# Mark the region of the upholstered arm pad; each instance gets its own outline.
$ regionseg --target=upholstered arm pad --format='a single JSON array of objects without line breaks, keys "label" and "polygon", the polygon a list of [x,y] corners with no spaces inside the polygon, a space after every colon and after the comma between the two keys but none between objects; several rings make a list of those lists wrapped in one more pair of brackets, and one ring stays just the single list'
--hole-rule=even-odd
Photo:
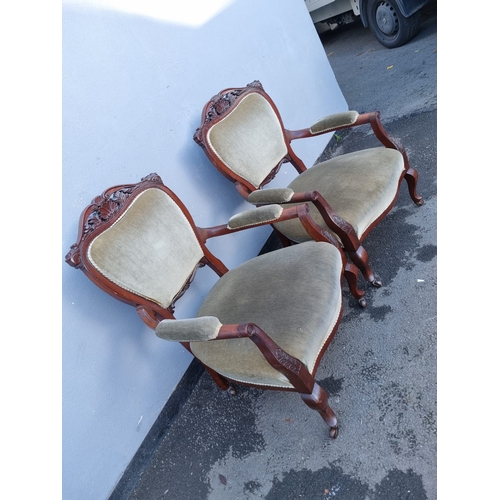
[{"label": "upholstered arm pad", "polygon": [[220,329],[223,325],[215,316],[203,316],[202,317],[190,319],[172,320],[166,319],[160,322],[156,328],[155,332],[158,337],[168,341],[183,342],[207,341],[216,338]]},{"label": "upholstered arm pad", "polygon": [[357,111],[345,111],[347,112],[336,113],[323,118],[314,124],[310,127],[310,131],[312,135],[323,133],[334,130],[341,127],[349,126],[355,123],[359,115]]},{"label": "upholstered arm pad", "polygon": [[276,204],[271,204],[239,213],[230,218],[227,225],[228,229],[239,229],[253,226],[265,223],[273,222],[279,219],[283,211],[282,207]]},{"label": "upholstered arm pad", "polygon": [[285,203],[289,202],[295,193],[292,189],[288,188],[275,188],[271,189],[265,189],[253,191],[246,200],[255,205]]}]

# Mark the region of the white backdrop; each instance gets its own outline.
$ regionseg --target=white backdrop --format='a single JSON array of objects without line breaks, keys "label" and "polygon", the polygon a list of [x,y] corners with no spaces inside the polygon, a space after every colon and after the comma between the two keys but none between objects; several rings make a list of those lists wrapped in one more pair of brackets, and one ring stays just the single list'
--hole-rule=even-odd
[{"label": "white backdrop", "polygon": [[[173,2],[90,0],[86,2],[63,1],[62,37],[63,113],[62,130],[63,160],[62,237],[63,475],[63,499],[107,499],[190,362],[192,356],[180,346],[162,341],[141,322],[134,309],[104,294],[80,272],[64,264],[64,256],[76,240],[79,215],[92,199],[112,185],[136,182],[153,171],[184,201],[199,226],[222,224],[235,212],[250,208],[233,187],[209,162],[191,137],[200,123],[202,106],[222,88],[242,86],[258,78],[279,107],[287,129],[304,128],[326,115],[348,108],[302,0],[199,0],[176,6]],[[269,228],[259,228],[211,241],[209,246],[230,268],[257,254],[270,234]],[[177,318],[192,316],[213,280],[210,270],[201,269],[193,286],[175,308]],[[309,165],[319,156],[331,136],[327,135],[297,144],[295,149]],[[297,175],[292,167],[285,166],[278,179],[283,184]]]}]

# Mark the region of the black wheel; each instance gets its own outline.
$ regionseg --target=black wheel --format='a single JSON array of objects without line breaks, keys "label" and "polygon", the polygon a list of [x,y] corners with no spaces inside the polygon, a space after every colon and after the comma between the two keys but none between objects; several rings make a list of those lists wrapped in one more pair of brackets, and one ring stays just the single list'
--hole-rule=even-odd
[{"label": "black wheel", "polygon": [[405,44],[417,34],[420,26],[420,11],[416,12],[408,18],[404,17],[394,0],[369,0],[367,10],[367,21],[369,27],[379,42],[387,48],[393,48],[401,46]]}]

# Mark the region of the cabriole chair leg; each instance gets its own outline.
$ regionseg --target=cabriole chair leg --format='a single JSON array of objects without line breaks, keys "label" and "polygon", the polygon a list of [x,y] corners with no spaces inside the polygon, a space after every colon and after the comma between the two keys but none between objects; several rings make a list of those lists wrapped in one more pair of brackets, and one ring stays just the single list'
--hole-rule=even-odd
[{"label": "cabriole chair leg", "polygon": [[411,167],[410,167],[405,174],[405,179],[407,182],[410,196],[416,205],[420,206],[424,204],[424,200],[423,200],[422,196],[418,195],[416,191],[416,187],[418,179],[418,172]]},{"label": "cabriole chair leg", "polygon": [[358,301],[361,307],[365,308],[367,304],[366,300],[364,297],[365,292],[361,290],[357,287],[359,270],[354,264],[347,263],[345,267],[344,276],[347,282],[351,293]]},{"label": "cabriole chair leg", "polygon": [[321,416],[330,428],[329,433],[330,437],[334,439],[338,436],[338,423],[337,418],[334,412],[328,404],[328,396],[324,389],[315,382],[311,394],[300,394],[303,401],[312,409],[319,412]]},{"label": "cabriole chair leg", "polygon": [[380,288],[382,286],[382,282],[376,279],[374,274],[368,263],[368,254],[365,249],[361,245],[355,252],[347,252],[352,261],[360,270],[362,274],[366,281],[376,288]]}]

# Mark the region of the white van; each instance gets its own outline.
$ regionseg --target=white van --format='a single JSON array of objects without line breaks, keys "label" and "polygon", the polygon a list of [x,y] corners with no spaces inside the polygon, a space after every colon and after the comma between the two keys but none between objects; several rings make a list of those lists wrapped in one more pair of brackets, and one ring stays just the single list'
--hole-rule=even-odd
[{"label": "white van", "polygon": [[318,33],[320,33],[354,21],[359,15],[364,26],[369,28],[381,44],[389,48],[398,47],[406,43],[417,34],[420,27],[420,12],[423,7],[429,4],[431,0],[304,0]]}]

